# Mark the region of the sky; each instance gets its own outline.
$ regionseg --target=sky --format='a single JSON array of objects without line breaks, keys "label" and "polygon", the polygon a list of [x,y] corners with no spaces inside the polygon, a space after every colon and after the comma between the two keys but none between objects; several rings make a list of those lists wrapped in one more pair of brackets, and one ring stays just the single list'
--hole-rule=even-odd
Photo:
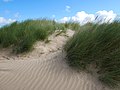
[{"label": "sky", "polygon": [[94,21],[96,16],[100,16],[99,18],[101,19],[111,20],[111,22],[117,17],[119,16],[120,12],[120,8],[119,6],[120,0],[0,0],[0,25],[4,25],[15,21],[22,21],[28,19],[36,19],[43,18],[54,19],[61,22],[64,22],[72,20],[73,21],[78,21],[82,24],[86,23],[88,21]]}]

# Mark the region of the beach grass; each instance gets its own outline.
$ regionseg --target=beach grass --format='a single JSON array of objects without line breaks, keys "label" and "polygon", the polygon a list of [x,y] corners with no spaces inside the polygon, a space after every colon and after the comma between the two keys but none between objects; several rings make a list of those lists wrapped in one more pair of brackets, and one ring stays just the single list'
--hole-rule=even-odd
[{"label": "beach grass", "polygon": [[79,30],[81,26],[80,27],[80,23],[72,21],[68,21],[70,22],[66,22],[64,23],[65,27],[65,28],[77,31],[78,30]]},{"label": "beach grass", "polygon": [[43,40],[47,39],[49,35],[50,35],[54,32],[56,31],[54,30],[60,30],[65,31],[66,29],[64,24],[62,23],[58,23],[53,20],[43,19],[39,19],[41,20],[26,20],[22,22],[13,22],[12,24],[6,25],[0,28],[0,47],[3,48],[12,47],[14,52],[17,53],[21,53],[30,51],[33,47],[33,45],[36,41]]},{"label": "beach grass", "polygon": [[97,71],[95,71],[98,75],[98,79],[104,84],[108,86],[113,88],[120,85],[120,23],[119,21],[115,21],[111,23],[95,24],[87,24],[81,27],[79,31],[77,31],[75,35],[70,39],[68,41],[64,47],[64,49],[66,52],[67,62],[69,65],[71,67],[77,70],[83,70],[88,71],[90,66],[93,65],[94,67]]}]

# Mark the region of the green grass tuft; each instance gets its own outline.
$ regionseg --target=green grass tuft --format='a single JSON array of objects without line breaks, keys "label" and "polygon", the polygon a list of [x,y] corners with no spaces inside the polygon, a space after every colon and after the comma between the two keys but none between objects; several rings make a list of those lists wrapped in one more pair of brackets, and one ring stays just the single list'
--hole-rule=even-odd
[{"label": "green grass tuft", "polygon": [[65,25],[65,28],[73,30],[75,30],[75,31],[80,29],[80,23],[76,22],[67,22],[63,25]]},{"label": "green grass tuft", "polygon": [[49,35],[50,35],[56,31],[54,30],[61,30],[65,31],[66,29],[64,25],[65,24],[55,22],[54,20],[41,19],[39,20],[26,20],[22,22],[15,22],[9,25],[4,26],[1,28],[0,29],[0,47],[4,48],[11,47],[12,47],[14,52],[19,53],[27,52],[31,50],[33,47],[33,45],[36,41],[43,40],[47,39]]},{"label": "green grass tuft", "polygon": [[93,64],[93,63],[96,64],[96,67],[93,68],[96,68],[98,70],[97,72],[99,76],[99,80],[105,84],[111,87],[115,87],[119,85],[120,83],[120,22],[116,21],[112,23],[94,24],[86,24],[86,25],[81,27],[81,28],[66,44],[64,48],[67,54],[67,61],[70,66],[76,69],[81,70],[88,70],[89,66]]}]

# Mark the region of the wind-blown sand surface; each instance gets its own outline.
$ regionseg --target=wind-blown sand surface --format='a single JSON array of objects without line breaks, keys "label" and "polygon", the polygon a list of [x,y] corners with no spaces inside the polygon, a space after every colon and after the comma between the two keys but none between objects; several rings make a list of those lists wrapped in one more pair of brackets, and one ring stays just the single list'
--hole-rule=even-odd
[{"label": "wind-blown sand surface", "polygon": [[56,34],[57,32],[49,37],[49,38],[51,41],[50,42],[46,44],[43,42],[37,42],[34,46],[35,49],[31,52],[27,54],[23,55],[18,55],[16,56],[11,54],[10,51],[11,51],[10,49],[8,53],[8,49],[4,49],[0,51],[0,90],[111,90],[106,88],[96,79],[97,78],[91,76],[90,74],[83,72],[79,72],[79,73],[71,69],[66,63],[65,57],[65,53],[62,48],[63,48],[63,46],[66,42],[66,40],[74,34],[74,31],[70,30],[69,29],[66,33],[66,34],[67,35],[63,34],[56,36]]}]

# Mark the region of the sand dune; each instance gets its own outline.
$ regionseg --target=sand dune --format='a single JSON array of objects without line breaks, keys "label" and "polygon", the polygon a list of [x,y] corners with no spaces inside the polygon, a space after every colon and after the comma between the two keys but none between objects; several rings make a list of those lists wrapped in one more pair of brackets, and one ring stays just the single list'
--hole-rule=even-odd
[{"label": "sand dune", "polygon": [[32,52],[28,53],[29,54],[15,56],[10,54],[10,52],[8,52],[5,50],[0,51],[0,90],[111,90],[106,87],[105,87],[97,80],[89,74],[84,72],[79,72],[79,73],[71,69],[70,68],[66,63],[65,60],[65,53],[62,49],[63,45],[65,44],[66,40],[74,34],[74,32],[70,30],[68,30],[66,34],[68,35],[66,37],[64,34],[57,36],[55,36],[56,34],[51,35],[49,39],[51,40],[50,43],[46,44],[43,42],[39,42],[35,44],[35,48]]}]

